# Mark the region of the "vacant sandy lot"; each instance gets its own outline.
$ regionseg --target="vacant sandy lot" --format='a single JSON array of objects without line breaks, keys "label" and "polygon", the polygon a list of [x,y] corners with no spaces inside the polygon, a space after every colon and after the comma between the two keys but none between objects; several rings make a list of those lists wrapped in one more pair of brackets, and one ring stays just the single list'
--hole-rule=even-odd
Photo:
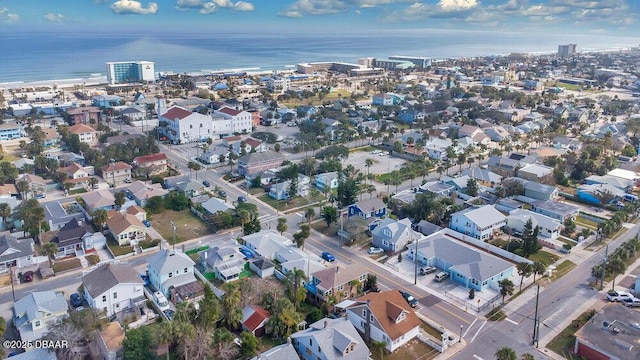
[{"label": "vacant sandy lot", "polygon": [[[388,152],[384,152],[385,156],[380,156],[380,154],[372,154],[371,151],[359,151],[350,153],[348,159],[343,161],[343,168],[348,165],[352,165],[366,175],[368,170],[372,174],[382,174],[397,170],[398,170],[405,164],[406,160],[392,156],[388,156]],[[374,164],[368,169],[365,166],[366,159],[370,159],[374,160]]]}]

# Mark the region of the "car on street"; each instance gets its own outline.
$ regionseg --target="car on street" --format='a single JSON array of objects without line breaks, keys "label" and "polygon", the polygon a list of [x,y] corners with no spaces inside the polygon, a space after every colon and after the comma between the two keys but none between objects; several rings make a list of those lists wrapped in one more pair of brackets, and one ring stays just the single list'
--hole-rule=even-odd
[{"label": "car on street", "polygon": [[246,197],[242,196],[239,196],[237,200],[238,200],[238,203],[246,203],[248,201]]},{"label": "car on street", "polygon": [[606,298],[611,302],[620,302],[625,300],[626,299],[632,299],[633,297],[632,295],[626,292],[622,291],[613,290],[608,292],[607,291]]},{"label": "car on street", "polygon": [[75,308],[82,306],[82,299],[78,293],[74,293],[70,295],[70,299],[71,305]]},{"label": "car on street", "polygon": [[143,220],[142,223],[147,227],[151,227],[151,224],[149,220]]},{"label": "car on street", "polygon": [[321,258],[327,261],[331,262],[335,261],[335,257],[330,253],[326,251],[321,253]]},{"label": "car on street", "polygon": [[418,303],[417,299],[411,294],[407,292],[402,292],[401,290],[401,293],[403,297],[411,307],[416,307]]},{"label": "car on street", "polygon": [[205,181],[202,182],[202,184],[206,187],[210,187],[211,185],[211,183],[210,182],[205,180]]},{"label": "car on street", "polygon": [[46,194],[44,193],[40,193],[36,195],[37,200],[38,199],[42,199],[46,198]]},{"label": "car on street", "polygon": [[34,272],[32,271],[28,271],[24,273],[22,277],[22,282],[29,282],[33,281],[34,276]]},{"label": "car on street", "polygon": [[640,307],[640,299],[636,298],[630,298],[622,300],[622,304],[628,307]]},{"label": "car on street", "polygon": [[425,275],[433,273],[437,271],[437,268],[433,266],[424,266],[419,269],[421,275]]},{"label": "car on street", "polygon": [[370,247],[368,251],[369,254],[376,254],[383,253],[384,251],[382,248],[378,247]]}]

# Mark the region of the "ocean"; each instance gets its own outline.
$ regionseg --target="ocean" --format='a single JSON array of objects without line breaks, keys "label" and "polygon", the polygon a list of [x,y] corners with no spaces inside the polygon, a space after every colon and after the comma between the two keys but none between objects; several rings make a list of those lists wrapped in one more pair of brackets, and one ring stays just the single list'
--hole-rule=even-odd
[{"label": "ocean", "polygon": [[555,52],[559,43],[578,43],[578,50],[592,50],[626,48],[639,45],[637,37],[595,35],[591,34],[574,35],[562,34],[541,36],[529,33],[472,31],[429,29],[403,29],[354,33],[283,34],[273,33],[259,34],[223,33],[210,34],[202,33],[93,33],[89,32],[79,33],[59,32],[50,34],[0,31],[4,50],[0,54],[0,88],[26,82],[65,79],[84,79],[105,76],[105,62],[116,61],[147,60],[155,62],[155,72],[202,72],[227,69],[282,69],[300,62],[333,61],[357,62],[357,58],[368,57],[386,58],[391,55],[405,55],[441,58],[507,54],[513,52]]}]

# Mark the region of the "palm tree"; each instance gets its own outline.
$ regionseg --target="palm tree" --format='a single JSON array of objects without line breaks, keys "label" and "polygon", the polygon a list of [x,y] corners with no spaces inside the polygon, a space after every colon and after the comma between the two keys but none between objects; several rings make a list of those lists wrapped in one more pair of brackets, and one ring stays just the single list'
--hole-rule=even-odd
[{"label": "palm tree", "polygon": [[93,189],[95,185],[97,185],[99,181],[98,180],[98,179],[94,177],[90,177],[88,181],[88,184],[91,189]]},{"label": "palm tree", "polygon": [[115,198],[114,202],[118,209],[125,203],[125,193],[121,192],[117,192],[114,196]]},{"label": "palm tree", "polygon": [[373,341],[371,344],[372,348],[374,349],[378,349],[379,351],[380,356],[380,360],[383,360],[384,352],[386,348],[386,342],[382,341]]},{"label": "palm tree", "polygon": [[502,301],[504,304],[504,300],[507,295],[509,295],[513,294],[514,286],[514,285],[511,280],[510,280],[506,278],[499,281],[498,284],[500,287],[500,293],[502,296]]},{"label": "palm tree", "polygon": [[310,207],[306,209],[305,213],[305,217],[307,218],[309,226],[311,225],[311,221],[312,219],[315,215],[315,210],[312,208]]},{"label": "palm tree", "polygon": [[521,276],[520,287],[520,293],[522,290],[522,288],[524,277],[527,277],[531,275],[533,271],[533,265],[526,262],[522,262],[517,264],[517,271],[520,276]]},{"label": "palm tree", "polygon": [[497,352],[496,353],[495,352],[496,360],[517,360],[517,355],[515,351],[508,347],[504,346],[499,348]]},{"label": "palm tree", "polygon": [[108,215],[105,209],[100,209],[93,212],[93,221],[96,226],[100,229],[101,229],[108,219],[107,220]]},{"label": "palm tree", "polygon": [[48,258],[50,267],[54,266],[53,265],[53,259],[58,252],[58,248],[56,244],[51,242],[44,244],[42,248],[43,252]]},{"label": "palm tree", "polygon": [[169,345],[172,344],[175,338],[178,334],[175,333],[174,324],[173,322],[163,322],[162,326],[157,327],[158,331],[156,334],[156,339],[158,343],[164,345],[165,349],[166,359],[170,360]]},{"label": "palm tree", "polygon": [[368,157],[365,161],[365,165],[367,169],[367,177],[369,177],[370,169],[370,168],[374,163],[373,159],[369,158]]},{"label": "palm tree", "polygon": [[0,206],[0,217],[2,218],[3,224],[5,224],[6,226],[6,221],[9,216],[10,216],[12,212],[10,207],[8,203],[1,203]]},{"label": "palm tree", "polygon": [[626,269],[626,264],[618,257],[616,257],[611,260],[607,266],[607,267],[613,275],[612,290],[615,290],[615,280],[618,274],[619,274],[623,273]]},{"label": "palm tree", "polygon": [[22,180],[20,181],[18,181],[15,185],[17,189],[20,194],[22,200],[26,200],[26,193],[27,195],[29,189],[29,185],[26,181]]},{"label": "palm tree", "polygon": [[533,281],[535,284],[536,279],[536,275],[543,275],[546,270],[546,264],[543,262],[537,261],[533,263],[533,271],[532,273],[534,277]]},{"label": "palm tree", "polygon": [[534,355],[533,355],[529,353],[525,353],[521,355],[521,360],[535,360],[535,359]]}]

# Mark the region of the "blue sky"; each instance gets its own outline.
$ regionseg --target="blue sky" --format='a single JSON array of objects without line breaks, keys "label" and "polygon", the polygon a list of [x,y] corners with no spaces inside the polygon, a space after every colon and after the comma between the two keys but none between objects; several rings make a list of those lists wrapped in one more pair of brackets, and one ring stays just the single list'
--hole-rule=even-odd
[{"label": "blue sky", "polygon": [[88,31],[93,30],[120,29],[126,31],[184,32],[213,31],[270,32],[293,31],[313,31],[332,32],[355,31],[364,32],[377,30],[422,28],[522,32],[535,31],[541,35],[562,33],[634,36],[640,35],[639,13],[640,1],[636,0],[245,0],[74,0],[0,0],[0,31],[50,30]]}]

